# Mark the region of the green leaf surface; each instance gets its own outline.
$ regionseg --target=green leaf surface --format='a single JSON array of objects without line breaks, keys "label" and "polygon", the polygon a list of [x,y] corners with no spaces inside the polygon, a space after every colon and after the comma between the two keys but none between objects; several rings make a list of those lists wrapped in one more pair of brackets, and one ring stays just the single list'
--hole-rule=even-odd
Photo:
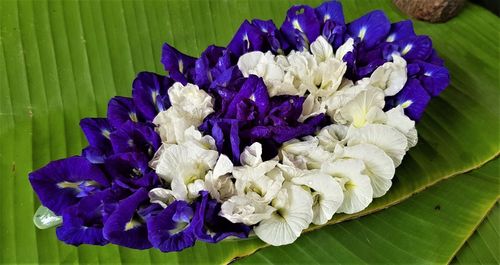
[{"label": "green leaf surface", "polygon": [[453,264],[500,264],[500,209],[497,201],[494,207],[471,237],[467,241],[451,263]]},{"label": "green leaf surface", "polygon": [[[484,217],[496,203],[498,196],[500,160],[496,159],[481,168],[466,174],[459,175],[438,184],[389,209],[361,218],[326,227],[301,236],[294,244],[280,247],[268,247],[240,261],[241,264],[332,264],[352,264],[356,263],[387,264],[425,264],[434,263],[443,264],[449,262],[463,243],[476,229]],[[477,232],[480,238],[474,237],[467,243],[469,250],[463,252],[480,251],[475,257],[483,260],[493,256],[492,251],[498,250],[498,234],[493,230],[498,228],[487,220],[499,217],[493,213],[486,219],[487,223],[483,223]],[[471,264],[471,254],[463,253],[464,264]]]},{"label": "green leaf surface", "polygon": [[[0,4],[0,178],[3,188],[0,194],[0,263],[173,263],[220,263],[227,262],[238,256],[245,256],[266,245],[256,239],[233,241],[212,245],[199,243],[194,248],[178,253],[165,254],[155,250],[139,251],[109,245],[104,247],[86,246],[76,247],[65,245],[57,240],[54,229],[38,230],[31,221],[39,203],[28,182],[27,174],[53,160],[79,154],[86,142],[77,122],[84,117],[105,116],[108,99],[116,95],[130,96],[132,81],[138,71],[164,72],[159,61],[162,43],[166,41],[186,53],[196,56],[209,44],[226,45],[244,18],[274,19],[279,25],[283,20],[287,9],[294,3],[317,5],[320,1],[243,0],[233,1],[129,1],[125,0],[87,1],[26,1],[3,0]],[[393,187],[387,195],[375,201],[367,210],[353,216],[339,215],[332,222],[338,222],[387,208],[444,179],[478,167],[497,155],[500,148],[499,129],[500,111],[498,107],[500,58],[498,42],[500,19],[482,8],[469,3],[459,16],[444,24],[415,23],[416,33],[430,35],[436,48],[451,72],[452,84],[439,98],[434,99],[418,127],[421,141],[406,157],[397,174]],[[407,18],[388,1],[344,1],[344,11],[348,22],[373,9],[383,9],[393,22]],[[364,222],[364,217],[355,222]]]}]

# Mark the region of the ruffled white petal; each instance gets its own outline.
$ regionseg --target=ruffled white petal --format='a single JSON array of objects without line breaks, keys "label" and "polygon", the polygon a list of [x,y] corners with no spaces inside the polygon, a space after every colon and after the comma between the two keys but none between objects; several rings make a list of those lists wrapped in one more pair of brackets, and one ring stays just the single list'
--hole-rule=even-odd
[{"label": "ruffled white petal", "polygon": [[244,196],[233,196],[226,201],[222,204],[221,209],[220,215],[225,218],[234,223],[242,223],[248,225],[253,225],[270,218],[272,214],[276,209],[266,203],[259,202],[255,201],[248,197]]},{"label": "ruffled white petal", "polygon": [[350,214],[358,212],[366,208],[371,202],[373,198],[373,190],[370,182],[370,178],[362,173],[365,168],[363,163],[361,160],[353,159],[339,159],[332,163],[324,164],[321,169],[321,171],[329,175],[337,178],[343,189],[344,193],[344,198],[342,203],[338,210],[338,212]]},{"label": "ruffled white petal", "polygon": [[408,143],[406,137],[396,129],[387,125],[379,124],[369,124],[364,127],[351,130],[349,132],[347,145],[352,146],[364,143],[375,145],[384,151],[393,160],[395,167],[399,166],[405,154]]},{"label": "ruffled white petal", "polygon": [[308,227],[313,218],[312,203],[313,205],[312,197],[309,192],[308,192],[301,187],[287,182],[282,189],[278,198],[272,205],[278,209],[271,216],[269,219],[262,220],[254,229],[257,236],[266,243],[276,246],[293,243],[300,235],[302,231]]},{"label": "ruffled white petal", "polygon": [[395,128],[407,137],[408,143],[407,150],[416,145],[418,141],[418,137],[417,132],[415,128],[415,122],[405,115],[402,106],[398,105],[398,106],[386,112],[387,118],[385,124]]},{"label": "ruffled white petal", "polygon": [[340,110],[335,117],[336,121],[343,124],[351,124],[357,128],[362,127],[368,124],[385,122],[386,116],[382,109],[383,109],[385,103],[384,99],[384,95],[380,89],[374,88],[370,88],[361,92],[352,100],[343,107]]}]

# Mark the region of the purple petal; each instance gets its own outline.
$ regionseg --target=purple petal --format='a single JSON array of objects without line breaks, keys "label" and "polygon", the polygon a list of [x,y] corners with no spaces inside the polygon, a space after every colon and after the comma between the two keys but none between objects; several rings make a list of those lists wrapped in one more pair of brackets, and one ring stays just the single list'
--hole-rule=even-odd
[{"label": "purple petal", "polygon": [[109,191],[105,190],[84,198],[76,205],[66,208],[63,213],[63,225],[57,228],[56,232],[58,239],[68,244],[77,246],[81,244],[104,245],[109,242],[103,237],[103,223],[101,210],[102,210],[104,197],[109,196]]},{"label": "purple petal", "polygon": [[397,44],[399,47],[399,51],[401,55],[404,59],[408,61],[417,60],[421,60],[425,61],[432,53],[432,43],[431,39],[427,36],[417,36],[415,37],[411,37],[403,39],[397,42]]},{"label": "purple petal", "polygon": [[245,20],[240,27],[226,48],[229,50],[237,57],[238,57],[247,52],[252,51],[265,50],[265,45],[264,34],[260,30],[260,29],[253,25],[249,21]]},{"label": "purple petal", "polygon": [[419,78],[422,85],[427,91],[431,96],[437,96],[448,86],[450,82],[450,78],[449,73],[447,68],[428,63],[423,62],[419,62],[419,64],[422,74]]},{"label": "purple petal", "polygon": [[175,201],[161,212],[155,216],[150,217],[147,222],[148,228],[148,237],[153,246],[159,249],[163,252],[179,251],[188,247],[193,246],[196,240],[193,227],[190,219],[193,217],[193,211],[190,205],[189,205],[184,201]]},{"label": "purple petal", "polygon": [[173,82],[170,78],[149,72],[140,72],[137,76],[133,83],[133,87],[132,91],[133,101],[139,113],[148,121],[152,121],[159,112],[167,109],[170,105],[167,93]]},{"label": "purple petal", "polygon": [[113,213],[108,217],[104,224],[103,234],[105,238],[114,244],[136,249],[146,249],[152,246],[147,237],[148,232],[146,222],[136,213],[139,206],[149,200],[147,189],[141,188],[127,198],[120,201]]},{"label": "purple petal", "polygon": [[88,141],[89,145],[99,149],[105,151],[109,150],[111,146],[110,139],[110,135],[114,130],[109,121],[105,118],[85,118],[80,121],[80,126]]},{"label": "purple petal", "polygon": [[390,42],[398,41],[407,38],[414,37],[416,36],[414,32],[412,20],[405,20],[396,23],[392,23],[391,26],[389,33],[385,41]]},{"label": "purple petal", "polygon": [[251,228],[243,224],[235,224],[220,216],[219,215],[222,205],[215,200],[209,198],[209,193],[205,191],[201,191],[198,199],[195,204],[195,217],[193,220],[194,231],[198,239],[211,243],[216,243],[230,236],[233,236],[241,238],[247,238]]},{"label": "purple petal", "polygon": [[401,91],[395,96],[396,105],[402,104],[405,108],[404,110],[407,116],[413,120],[418,121],[422,116],[425,110],[425,109],[431,98],[424,88],[420,84],[419,80],[413,79],[408,79],[405,85]]},{"label": "purple petal", "polygon": [[353,21],[347,25],[347,30],[349,35],[353,37],[359,37],[361,41],[366,49],[371,49],[384,40],[389,32],[391,26],[390,22],[384,12],[380,10],[375,10]]},{"label": "purple petal", "polygon": [[326,1],[316,8],[315,9],[316,14],[318,18],[321,22],[326,23],[327,21],[331,21],[333,22],[337,25],[344,25],[345,21],[343,12],[342,5],[340,2],[336,1]]},{"label": "purple petal", "polygon": [[51,210],[57,215],[61,215],[64,209],[79,202],[83,195],[93,191],[109,186],[109,182],[104,174],[98,167],[82,157],[76,156],[64,159],[53,161],[41,168],[29,174],[29,179],[34,191],[38,196],[42,204]]},{"label": "purple petal", "polygon": [[107,117],[109,122],[113,127],[117,128],[127,121],[131,121],[135,122],[142,121],[135,108],[135,106],[132,98],[123,97],[117,96],[110,100],[108,104],[108,108]]},{"label": "purple petal", "polygon": [[442,66],[444,66],[444,60],[438,56],[437,51],[433,49],[431,54],[428,59],[427,62],[431,63],[435,65]]},{"label": "purple petal", "polygon": [[292,46],[297,50],[308,49],[310,44],[317,39],[320,34],[321,26],[320,22],[316,16],[314,9],[308,6],[302,5],[298,5],[290,8],[287,12],[287,16],[281,27],[281,31]]},{"label": "purple petal", "polygon": [[152,157],[161,144],[161,140],[158,134],[151,127],[144,124],[136,123],[128,121],[118,129],[111,134],[110,137],[113,149],[115,153],[141,152],[150,157]]},{"label": "purple petal", "polygon": [[186,55],[180,52],[176,49],[166,43],[163,45],[161,62],[163,63],[165,69],[169,74],[171,78],[178,82],[185,84],[192,81],[194,73],[196,58]]},{"label": "purple petal", "polygon": [[282,34],[277,28],[272,20],[263,20],[255,19],[251,21],[253,25],[260,29],[264,36],[267,43],[266,47],[269,47],[272,52],[276,54],[282,54],[289,49],[289,45]]},{"label": "purple petal", "polygon": [[129,153],[123,153],[114,155],[108,158],[105,162],[106,171],[110,174],[116,184],[126,189],[129,189],[133,191],[141,187],[152,188],[159,184],[158,178],[152,169],[149,168],[149,158],[142,153],[131,152]]},{"label": "purple petal", "polygon": [[217,76],[213,76],[212,69],[215,67],[219,60],[223,55],[225,48],[212,45],[206,49],[196,61],[195,66],[195,77],[194,79],[197,85],[201,87],[208,87],[211,83]]}]

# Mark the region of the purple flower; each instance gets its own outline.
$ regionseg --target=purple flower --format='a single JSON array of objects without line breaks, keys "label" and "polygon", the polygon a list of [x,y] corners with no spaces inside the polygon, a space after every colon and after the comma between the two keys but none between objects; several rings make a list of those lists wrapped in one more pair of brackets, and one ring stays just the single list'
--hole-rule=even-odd
[{"label": "purple flower", "polygon": [[390,108],[394,107],[398,105],[403,105],[405,113],[410,119],[415,120],[420,120],[431,97],[427,92],[422,86],[419,80],[412,78],[407,80],[405,85],[401,91],[393,97],[386,99],[387,103],[386,107]]},{"label": "purple flower", "polygon": [[108,108],[107,117],[110,124],[115,128],[117,128],[127,121],[137,122],[142,121],[140,122],[146,121],[142,117],[137,111],[132,98],[122,97],[118,96],[111,99],[108,104]]},{"label": "purple flower", "polygon": [[237,58],[243,54],[252,51],[260,51],[265,50],[266,41],[263,32],[257,27],[253,25],[249,22],[245,20],[237,31],[233,38],[228,45],[227,49]]},{"label": "purple flower", "polygon": [[107,217],[104,224],[103,233],[105,239],[114,244],[137,249],[146,249],[152,246],[147,237],[148,232],[146,222],[138,213],[138,210],[141,205],[148,202],[149,199],[147,189],[141,188],[128,197],[122,200],[117,204],[111,206],[115,207],[114,211]]},{"label": "purple flower", "polygon": [[201,195],[195,203],[195,216],[193,225],[195,234],[198,239],[210,243],[216,243],[230,236],[233,236],[241,238],[247,238],[251,228],[243,224],[235,224],[224,218],[219,215],[222,205],[215,200],[209,198],[209,193],[206,191],[201,191],[200,194]]},{"label": "purple flower", "polygon": [[344,43],[345,39],[345,35],[346,29],[344,17],[341,3],[336,1],[329,1],[323,3],[314,10],[318,19],[322,24],[321,33],[330,44],[332,44],[333,48],[336,49]]},{"label": "purple flower", "polygon": [[[195,73],[194,80],[196,84],[200,87],[207,87],[217,78],[221,71],[217,68],[219,61],[224,54],[226,50],[225,48],[212,45],[207,48],[195,62]],[[221,63],[223,67],[227,67],[226,62],[223,57]]]},{"label": "purple flower", "polygon": [[105,157],[106,157],[112,153],[112,148],[110,138],[110,134],[115,130],[110,123],[106,118],[85,118],[80,121],[80,126],[89,143],[89,147],[84,150],[82,155],[86,157],[94,163],[99,163],[103,161]]},{"label": "purple flower", "polygon": [[77,246],[81,244],[104,245],[109,242],[103,237],[103,218],[102,216],[103,204],[106,199],[111,193],[109,189],[101,191],[89,196],[85,197],[75,205],[67,208],[63,211],[63,225],[57,228],[56,232],[58,239],[66,243]]},{"label": "purple flower", "polygon": [[143,153],[149,157],[152,157],[161,144],[161,140],[158,134],[154,130],[151,126],[144,124],[128,121],[119,128],[110,134],[110,139],[112,144],[113,150],[116,153],[139,152]]},{"label": "purple flower", "polygon": [[130,152],[128,153],[122,153],[114,155],[105,160],[105,166],[106,170],[112,178],[114,183],[123,188],[134,191],[141,187],[152,188],[159,185],[158,175],[149,167],[149,157],[142,153],[136,152]]},{"label": "purple flower", "polygon": [[347,31],[350,36],[355,38],[359,38],[363,47],[367,49],[371,49],[381,42],[386,39],[386,37],[390,30],[391,24],[384,12],[379,10],[375,10],[353,21],[347,25]]},{"label": "purple flower", "polygon": [[195,64],[196,58],[186,55],[180,52],[176,49],[166,43],[163,45],[161,62],[163,63],[165,69],[169,74],[170,78],[185,85],[188,82],[193,82]]},{"label": "purple flower", "polygon": [[69,158],[53,161],[41,168],[29,174],[29,179],[34,190],[38,196],[42,204],[51,210],[57,215],[61,215],[66,207],[74,205],[79,202],[81,198],[105,188],[109,186],[109,181],[99,167],[91,163],[84,157],[74,156]]},{"label": "purple flower", "polygon": [[150,217],[147,222],[149,240],[155,248],[157,248],[163,252],[179,251],[188,247],[193,246],[196,240],[193,223],[194,212],[191,206],[185,201],[174,201],[173,203],[156,215]]},{"label": "purple flower", "polygon": [[418,62],[419,68],[419,73],[418,78],[422,85],[431,96],[437,96],[448,86],[450,82],[450,78],[448,69],[444,67],[429,63],[423,62]]},{"label": "purple flower", "polygon": [[320,35],[321,26],[320,21],[316,16],[314,9],[308,6],[302,5],[292,6],[287,12],[287,15],[280,29],[288,41],[295,50],[299,50],[308,49],[310,44]]},{"label": "purple flower", "polygon": [[[133,83],[132,95],[133,97],[133,102],[139,114],[147,121],[152,121],[159,112],[168,109],[170,106],[170,102],[168,96],[168,90],[174,81],[167,77],[148,72],[140,72],[137,76]],[[109,117],[109,110],[108,115]]]}]

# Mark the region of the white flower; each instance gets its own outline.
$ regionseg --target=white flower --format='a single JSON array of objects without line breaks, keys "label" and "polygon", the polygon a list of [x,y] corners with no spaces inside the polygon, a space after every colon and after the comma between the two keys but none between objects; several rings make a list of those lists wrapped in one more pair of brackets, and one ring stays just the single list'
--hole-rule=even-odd
[{"label": "white flower", "polygon": [[374,198],[381,197],[388,191],[392,184],[391,180],[394,176],[395,172],[395,167],[391,158],[381,149],[371,144],[360,144],[352,146],[343,149],[343,157],[348,158],[352,158],[362,160],[365,166],[364,174],[368,175],[371,181],[371,185],[373,189],[373,194]]},{"label": "white flower", "polygon": [[206,190],[210,193],[211,197],[221,202],[225,201],[236,193],[232,177],[230,174],[233,169],[233,165],[230,159],[225,155],[221,154],[218,159],[213,170],[209,171],[205,177],[205,186]]},{"label": "white flower", "polygon": [[262,147],[260,143],[256,142],[249,147],[246,147],[240,158],[242,166],[236,167],[233,168],[233,175],[236,180],[235,186],[238,195],[244,195],[260,202],[268,203],[274,198],[281,188],[284,178],[279,172],[273,171],[279,161],[271,160],[263,162],[261,158],[262,151]]},{"label": "white flower", "polygon": [[346,42],[339,47],[335,53],[335,56],[337,60],[342,60],[345,55],[349,52],[352,52],[354,49],[354,40],[353,38],[349,38]]},{"label": "white flower", "polygon": [[201,148],[195,145],[170,145],[169,147],[165,148],[160,156],[155,169],[159,177],[171,184],[172,194],[176,199],[190,201],[198,196],[198,192],[204,189],[204,178],[207,172],[214,167],[218,157],[218,151]]},{"label": "white flower", "polygon": [[204,91],[198,88],[198,86],[191,84],[184,86],[180,83],[176,82],[169,88],[168,93],[170,101],[172,105],[168,110],[160,112],[154,119],[153,123],[158,126],[157,130],[163,142],[172,144],[182,142],[183,140],[185,130],[191,126],[198,127],[206,116],[213,112],[213,107],[212,98]]},{"label": "white flower", "polygon": [[259,77],[262,77],[268,89],[270,96],[291,94],[293,95],[298,93],[293,84],[293,78],[290,74],[286,75],[284,68],[282,59],[279,59],[273,55],[270,51],[265,53],[258,51],[254,51],[242,55],[239,59],[237,64],[244,77],[248,77],[250,75],[255,75]]},{"label": "white flower", "polygon": [[329,42],[322,36],[320,35],[310,46],[311,53],[313,54],[315,58],[318,63],[323,62],[333,57],[334,56],[333,49]]},{"label": "white flower", "polygon": [[271,217],[272,213],[277,210],[276,209],[268,205],[268,203],[257,202],[248,197],[244,196],[237,195],[230,198],[222,204],[221,209],[220,215],[225,218],[234,223],[242,223],[246,225],[253,225]]},{"label": "white flower", "polygon": [[406,152],[408,143],[406,137],[396,129],[387,125],[379,124],[370,124],[360,128],[352,128],[349,132],[347,137],[348,141],[346,145],[351,146],[364,143],[375,145],[381,149],[393,160],[395,167],[399,166]]},{"label": "white flower", "polygon": [[298,120],[300,122],[304,122],[307,118],[321,114],[326,112],[326,108],[325,107],[319,100],[319,99],[312,94],[309,94],[306,98],[302,106],[302,111],[301,115]]},{"label": "white flower", "polygon": [[339,110],[334,117],[336,121],[343,124],[347,123],[359,128],[368,124],[385,122],[386,116],[383,111],[384,103],[384,95],[380,89],[374,88],[369,88],[369,89],[361,92],[353,99]]},{"label": "white flower", "polygon": [[153,188],[148,193],[150,200],[151,203],[156,203],[160,204],[163,208],[165,208],[171,203],[175,200],[175,198],[171,190],[166,189],[162,188]]},{"label": "white flower", "polygon": [[400,104],[398,106],[386,112],[387,120],[385,124],[395,128],[403,134],[405,135],[408,141],[408,145],[406,149],[407,150],[412,147],[416,145],[418,141],[418,136],[417,131],[415,127],[415,122],[405,115],[403,108]]},{"label": "white flower", "polygon": [[295,139],[285,142],[282,146],[280,150],[280,155],[281,153],[283,163],[287,165],[297,165],[294,163],[290,164],[289,161],[298,161],[301,169],[304,167],[300,163],[305,162],[306,169],[311,169],[318,168],[326,161],[330,160],[334,157],[330,153],[322,149],[319,145],[319,140],[315,137],[308,136],[310,137],[304,137],[302,141]]},{"label": "white flower", "polygon": [[323,149],[330,152],[334,151],[337,145],[344,145],[346,141],[345,139],[347,134],[348,128],[347,126],[338,124],[332,124],[321,129],[318,133],[316,137],[319,141],[319,146]]},{"label": "white flower", "polygon": [[375,70],[371,75],[369,79],[364,79],[360,82],[368,82],[369,85],[379,88],[383,90],[386,96],[392,96],[398,93],[402,89],[405,84],[407,80],[407,73],[406,62],[403,58],[396,54],[392,54],[393,62],[387,62],[382,65]]},{"label": "white flower", "polygon": [[313,218],[313,213],[312,208],[313,202],[312,197],[309,192],[300,187],[289,182],[285,182],[284,186],[277,197],[273,200],[272,205],[277,210],[273,212],[270,218],[262,220],[254,229],[257,236],[266,243],[276,246],[288,244],[292,243],[300,236],[301,232],[309,226]]},{"label": "white flower", "polygon": [[302,170],[291,167],[290,166],[278,165],[288,180],[297,185],[302,185],[308,187],[313,198],[313,218],[312,222],[317,225],[321,225],[324,224],[331,219],[333,215],[341,205],[343,200],[343,192],[339,182],[330,176],[318,170]]},{"label": "white flower", "polygon": [[358,212],[366,208],[371,202],[373,198],[373,190],[370,182],[370,178],[362,173],[365,169],[364,163],[360,160],[354,159],[339,159],[331,163],[327,163],[322,166],[321,171],[338,179],[344,192],[344,199],[338,210],[338,212],[350,214]]}]

